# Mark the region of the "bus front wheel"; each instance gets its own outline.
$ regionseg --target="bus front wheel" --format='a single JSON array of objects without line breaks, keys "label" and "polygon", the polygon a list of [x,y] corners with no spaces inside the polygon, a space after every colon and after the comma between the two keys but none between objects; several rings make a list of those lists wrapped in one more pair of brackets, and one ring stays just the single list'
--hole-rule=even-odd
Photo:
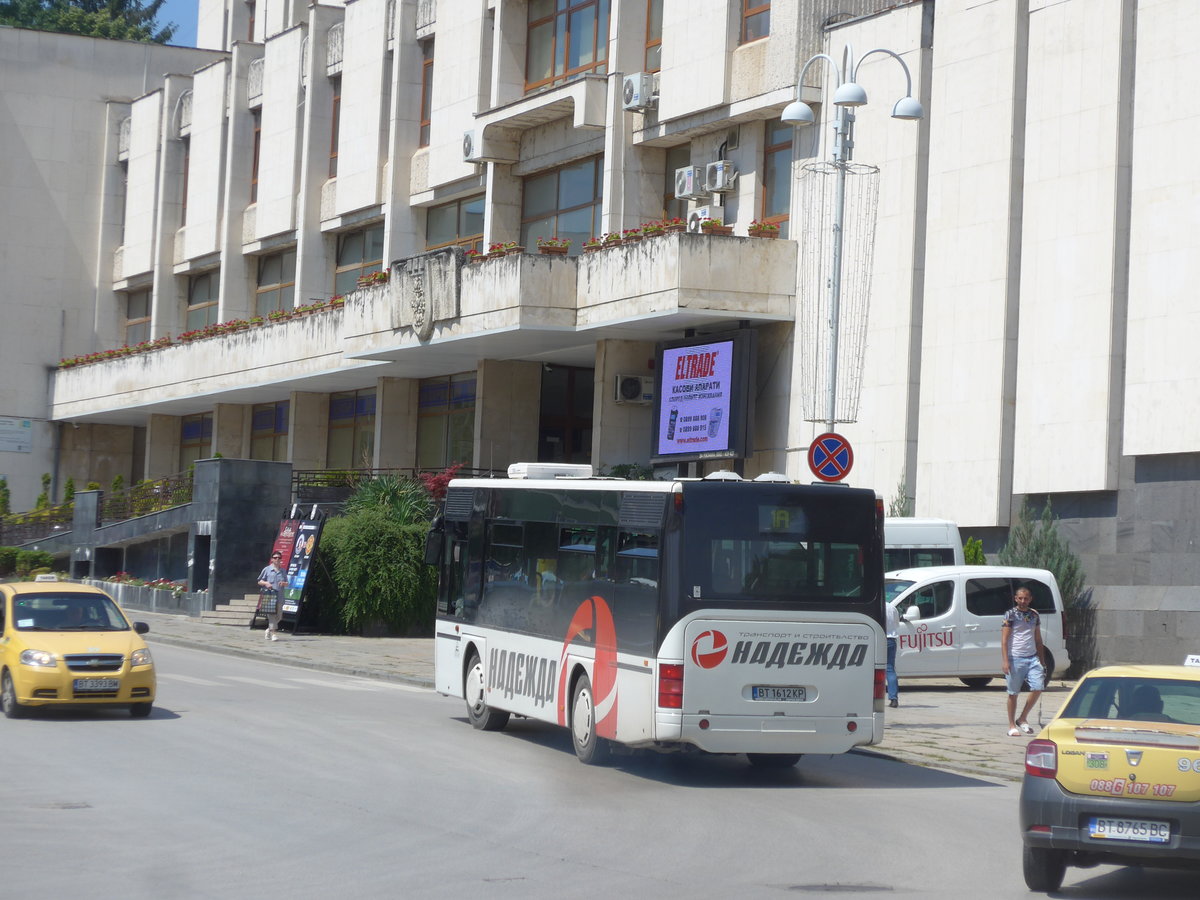
[{"label": "bus front wheel", "polygon": [[576,683],[573,694],[571,727],[574,749],[580,761],[590,765],[599,765],[606,762],[611,752],[611,742],[596,735],[596,722],[594,698],[589,678],[585,675],[581,675]]},{"label": "bus front wheel", "polygon": [[795,765],[800,759],[803,754],[778,754],[756,753],[747,753],[748,762],[753,766],[761,768],[789,768]]},{"label": "bus front wheel", "polygon": [[467,664],[464,688],[468,719],[475,729],[487,731],[495,731],[503,729],[509,720],[509,712],[494,710],[487,705],[485,698],[486,685],[481,661],[477,653],[472,652]]}]

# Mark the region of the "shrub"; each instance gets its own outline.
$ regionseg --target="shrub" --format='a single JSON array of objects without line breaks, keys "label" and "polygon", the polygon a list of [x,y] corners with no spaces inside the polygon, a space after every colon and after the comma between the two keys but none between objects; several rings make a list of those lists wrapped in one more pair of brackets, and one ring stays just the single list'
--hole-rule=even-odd
[{"label": "shrub", "polygon": [[324,598],[333,601],[339,610],[340,624],[350,632],[358,633],[381,624],[398,633],[428,632],[432,627],[436,602],[437,572],[423,561],[427,525],[401,524],[381,508],[364,508],[330,520],[324,525],[319,554],[326,561],[336,598]]},{"label": "shrub", "polygon": [[53,564],[53,555],[46,551],[32,550],[24,550],[18,549],[16,553],[15,572],[19,577],[27,577],[36,569],[43,568],[49,572]]},{"label": "shrub", "polygon": [[8,515],[11,511],[10,506],[11,496],[6,477],[0,476],[0,516]]},{"label": "shrub", "polygon": [[361,483],[344,504],[344,513],[349,514],[368,509],[378,509],[399,523],[427,525],[432,516],[432,503],[428,492],[420,483],[410,478],[387,474]]},{"label": "shrub", "polygon": [[973,538],[968,538],[964,545],[964,560],[967,565],[987,565],[987,560],[982,547],[982,543],[981,539]]},{"label": "shrub", "polygon": [[1071,551],[1068,543],[1059,535],[1049,500],[1040,517],[1036,517],[1027,497],[1022,503],[1017,522],[1010,530],[1008,541],[998,554],[997,559],[1000,565],[1031,567],[1049,570],[1055,575],[1065,606],[1074,606],[1083,589],[1084,575],[1079,558]]},{"label": "shrub", "polygon": [[16,559],[18,551],[16,547],[0,546],[0,577],[11,575],[15,572],[16,563]]}]

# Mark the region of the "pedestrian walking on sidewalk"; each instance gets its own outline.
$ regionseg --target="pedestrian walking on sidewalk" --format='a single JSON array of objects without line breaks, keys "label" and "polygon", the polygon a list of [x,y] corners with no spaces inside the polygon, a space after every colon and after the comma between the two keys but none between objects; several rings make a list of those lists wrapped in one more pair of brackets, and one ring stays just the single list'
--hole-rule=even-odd
[{"label": "pedestrian walking on sidewalk", "polygon": [[886,685],[889,707],[898,707],[898,681],[895,667],[899,622],[899,612],[892,603],[885,603],[886,617],[886,633],[887,645],[886,668]]},{"label": "pedestrian walking on sidewalk", "polygon": [[[1017,590],[1014,597],[1016,605],[1005,613],[1001,629],[1002,670],[1006,678],[1009,736],[1018,737],[1022,734],[1032,735],[1036,730],[1028,724],[1027,718],[1045,686],[1044,651],[1040,629],[1040,616],[1031,606],[1033,598],[1030,589],[1022,587]],[[1028,683],[1029,693],[1019,718],[1016,714],[1019,693],[1024,683]]]},{"label": "pedestrian walking on sidewalk", "polygon": [[270,563],[259,573],[258,584],[261,590],[260,609],[267,617],[268,623],[264,639],[275,641],[277,637],[281,613],[278,601],[279,592],[283,586],[285,573],[282,567],[282,553],[277,550],[272,553]]}]

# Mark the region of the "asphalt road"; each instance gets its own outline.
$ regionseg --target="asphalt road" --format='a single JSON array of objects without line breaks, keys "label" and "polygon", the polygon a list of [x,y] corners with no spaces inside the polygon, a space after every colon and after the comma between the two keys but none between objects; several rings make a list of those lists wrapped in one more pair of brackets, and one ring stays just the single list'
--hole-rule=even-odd
[{"label": "asphalt road", "polygon": [[[55,712],[0,723],[5,805],[0,822],[0,882],[4,896],[79,896],[139,898],[513,897],[682,896],[703,898],[809,896],[1022,897],[1014,783],[892,761],[872,752],[804,759],[791,771],[756,771],[739,758],[639,755],[602,769],[577,762],[565,731],[521,720],[500,733],[476,732],[466,723],[460,703],[414,685],[164,645],[154,647],[160,674],[159,700],[150,719],[133,720],[124,712]],[[1063,897],[1194,897],[1194,874],[1071,869]]]}]

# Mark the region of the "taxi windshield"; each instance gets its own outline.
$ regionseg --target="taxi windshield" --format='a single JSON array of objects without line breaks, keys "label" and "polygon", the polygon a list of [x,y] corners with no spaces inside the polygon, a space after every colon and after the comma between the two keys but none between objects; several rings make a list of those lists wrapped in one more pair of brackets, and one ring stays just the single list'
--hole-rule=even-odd
[{"label": "taxi windshield", "polygon": [[13,600],[13,623],[18,631],[122,631],[130,629],[128,623],[114,602],[106,596],[101,594],[58,593],[37,595],[23,594]]},{"label": "taxi windshield", "polygon": [[1060,718],[1099,719],[1171,723],[1200,726],[1200,680],[1124,676],[1120,677],[1088,677],[1071,698],[1060,714]]}]

